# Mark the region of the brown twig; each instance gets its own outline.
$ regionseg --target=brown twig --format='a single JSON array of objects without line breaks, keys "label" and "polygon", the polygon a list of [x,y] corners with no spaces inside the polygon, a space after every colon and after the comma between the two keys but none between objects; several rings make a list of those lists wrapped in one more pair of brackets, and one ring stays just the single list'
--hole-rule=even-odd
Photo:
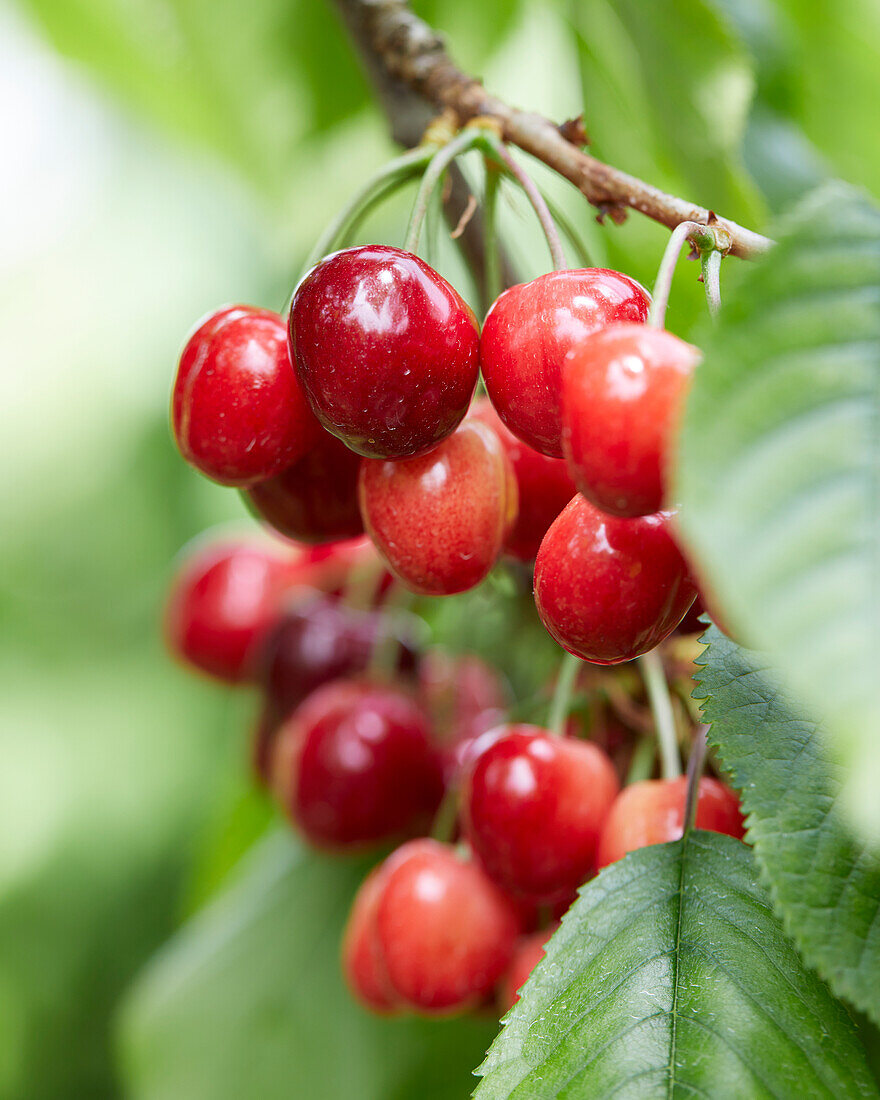
[{"label": "brown twig", "polygon": [[773,241],[730,220],[714,216],[711,211],[664,192],[585,153],[544,116],[514,108],[485,91],[480,81],[460,71],[451,59],[440,36],[410,10],[406,0],[335,0],[364,60],[391,123],[395,138],[405,144],[415,144],[432,110],[451,110],[462,124],[481,115],[497,121],[504,139],[539,159],[579,188],[593,205],[616,219],[622,211],[633,209],[672,229],[686,221],[722,226],[730,234],[730,254],[751,259],[767,250]]}]

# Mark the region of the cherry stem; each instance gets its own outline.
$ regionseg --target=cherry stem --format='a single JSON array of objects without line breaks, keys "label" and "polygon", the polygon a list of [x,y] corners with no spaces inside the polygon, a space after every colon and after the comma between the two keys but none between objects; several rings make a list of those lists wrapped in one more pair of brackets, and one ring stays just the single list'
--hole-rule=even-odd
[{"label": "cherry stem", "polygon": [[430,833],[432,839],[445,843],[451,842],[453,838],[459,810],[460,793],[458,783],[452,782],[447,788],[434,817]]},{"label": "cherry stem", "polygon": [[641,668],[654,719],[658,745],[660,753],[662,774],[665,779],[677,779],[682,775],[679,749],[669,687],[659,652],[655,649],[638,658]]},{"label": "cherry stem", "polygon": [[706,735],[708,727],[702,723],[696,729],[687,768],[687,783],[683,823],[683,835],[694,828],[698,801],[699,784],[704,768],[707,752],[707,744]]},{"label": "cherry stem", "polygon": [[419,239],[432,194],[450,164],[460,155],[474,147],[483,138],[483,132],[475,127],[464,129],[433,154],[425,170],[414,204],[403,246],[405,250],[413,253],[417,251]]},{"label": "cherry stem", "polygon": [[437,151],[437,145],[429,143],[410,150],[387,163],[367,181],[343,207],[321,235],[307,258],[300,279],[304,276],[315,264],[336,247],[366,207],[370,206],[379,189],[385,189],[385,198],[395,188],[420,172],[430,161]]},{"label": "cherry stem", "polygon": [[485,179],[483,203],[484,252],[485,256],[484,275],[484,310],[486,312],[502,291],[502,282],[500,258],[497,237],[497,200],[500,180],[498,170],[487,155],[484,159],[485,165]]},{"label": "cherry stem", "polygon": [[639,740],[634,751],[624,784],[627,785],[649,779],[653,770],[656,753],[656,742],[654,738],[647,736],[642,736]]},{"label": "cherry stem", "polygon": [[561,661],[548,717],[548,730],[555,736],[563,736],[571,705],[572,695],[579,671],[583,663],[580,658],[566,652]]},{"label": "cherry stem", "polygon": [[491,151],[503,164],[521,187],[528,198],[537,216],[547,242],[555,270],[567,270],[568,264],[556,224],[544,197],[532,178],[511,154],[501,139],[491,132],[485,136]]},{"label": "cherry stem", "polygon": [[[673,276],[684,242],[691,241],[704,260],[704,279],[709,256],[718,253],[718,261],[712,261],[713,271],[716,263],[720,266],[720,256],[731,247],[729,234],[719,227],[688,221],[679,224],[672,232],[660,263],[654,287],[652,303],[649,312],[647,322],[652,327],[663,328],[670,295]],[[715,313],[711,296],[709,302],[710,311]],[[710,281],[706,283],[708,296],[710,293]],[[717,277],[713,283],[717,287]],[[716,300],[720,305],[720,295]]]},{"label": "cherry stem", "polygon": [[722,253],[716,249],[701,252],[702,273],[708,308],[713,319],[717,319],[721,306],[720,283],[720,272]]}]

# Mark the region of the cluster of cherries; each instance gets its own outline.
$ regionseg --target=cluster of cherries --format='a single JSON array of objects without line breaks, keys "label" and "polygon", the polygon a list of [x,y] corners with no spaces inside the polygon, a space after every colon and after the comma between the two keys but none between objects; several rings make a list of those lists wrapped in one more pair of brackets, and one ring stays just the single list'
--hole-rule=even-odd
[{"label": "cluster of cherries", "polygon": [[[558,271],[502,293],[481,328],[458,292],[415,255],[382,245],[335,252],[310,271],[294,292],[288,322],[268,311],[238,305],[219,310],[200,325],[183,350],[173,393],[172,424],[181,453],[204,475],[243,490],[250,507],[285,543],[219,543],[199,550],[183,566],[172,590],[166,624],[174,651],[223,681],[259,683],[265,704],[255,740],[256,769],[300,831],[321,849],[356,849],[409,837],[364,882],[353,907],[343,946],[343,968],[356,995],[375,1011],[451,1012],[481,1005],[498,990],[509,1005],[580,884],[631,849],[680,836],[685,798],[684,781],[646,780],[623,788],[606,742],[504,721],[510,700],[503,679],[483,661],[424,648],[418,620],[394,608],[395,580],[417,595],[444,596],[469,590],[486,577],[503,554],[534,565],[534,602],[549,633],[571,653],[597,665],[615,665],[652,650],[678,626],[695,603],[696,588],[672,533],[674,513],[666,509],[668,457],[689,378],[699,356],[694,348],[648,324],[649,295],[637,282],[609,269]],[[699,784],[697,825],[742,836],[738,800],[726,786],[708,777]],[[473,399],[481,372],[488,397]]]}]

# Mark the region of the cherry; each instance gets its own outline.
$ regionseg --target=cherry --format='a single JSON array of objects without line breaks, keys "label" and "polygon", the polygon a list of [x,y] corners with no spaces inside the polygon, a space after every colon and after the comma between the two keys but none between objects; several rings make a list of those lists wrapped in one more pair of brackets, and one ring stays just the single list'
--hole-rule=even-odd
[{"label": "cherry", "polygon": [[314,691],[277,732],[273,760],[273,787],[285,811],[315,845],[326,847],[346,847],[379,841],[400,833],[436,811],[442,792],[440,760],[430,743],[428,721],[411,696],[400,689],[366,681],[337,680]]},{"label": "cherry", "polygon": [[400,615],[392,617],[376,610],[357,610],[329,596],[301,591],[298,599],[290,605],[266,637],[255,665],[271,712],[277,719],[285,719],[315,689],[333,680],[365,670],[377,646],[392,640],[397,644],[397,670],[414,671],[417,640],[415,630],[418,620]]},{"label": "cherry", "polygon": [[457,853],[452,847],[427,838],[408,842],[390,856],[383,869],[383,885],[376,913],[377,943],[392,988],[400,1000],[415,1009],[428,1013],[457,1011],[475,1005],[491,991],[510,963],[519,929],[516,911],[503,893],[471,858]]},{"label": "cherry", "polygon": [[552,524],[543,541],[536,560],[534,586],[536,607],[547,630],[566,650],[592,663],[607,665],[629,660],[655,647],[678,625],[697,594],[686,564],[670,533],[671,512],[630,519],[609,516],[578,495]]},{"label": "cherry", "polygon": [[506,1012],[518,1002],[520,991],[536,967],[544,957],[546,944],[559,926],[555,923],[548,928],[525,935],[518,940],[510,966],[499,988],[499,1004],[502,1014]]},{"label": "cherry", "polygon": [[606,815],[620,788],[613,765],[603,750],[589,742],[557,737],[538,727],[518,724],[500,728],[474,761],[465,780],[462,807],[465,834],[489,875],[505,889],[549,903],[567,896],[594,872],[597,840]]},{"label": "cherry", "polygon": [[303,456],[316,440],[318,428],[290,362],[283,319],[270,311],[244,306],[228,306],[207,318],[187,341],[181,356],[173,389],[171,414],[173,433],[183,457],[205,475],[224,485],[246,486],[277,474]]},{"label": "cherry", "polygon": [[252,671],[251,662],[259,643],[279,614],[282,594],[297,572],[296,558],[286,557],[261,542],[225,541],[202,546],[186,556],[171,586],[165,613],[165,633],[171,651],[187,663],[216,678],[233,683],[247,679]]},{"label": "cherry", "polygon": [[343,937],[341,955],[343,973],[352,992],[363,1005],[375,1013],[392,1014],[396,1007],[394,994],[389,982],[378,942],[376,923],[378,904],[384,888],[383,865],[373,869],[361,885],[355,897]]},{"label": "cherry", "polygon": [[482,422],[468,419],[456,432],[426,455],[400,461],[364,460],[361,467],[359,493],[361,511],[367,531],[389,566],[408,588],[423,595],[448,595],[472,588],[487,576],[500,555],[504,541],[516,517],[516,485],[512,469],[497,435]]},{"label": "cherry", "polygon": [[252,511],[285,537],[317,544],[352,538],[364,533],[357,500],[357,480],[360,460],[342,442],[322,430],[316,444],[294,464],[275,477],[262,481],[246,491],[245,499]]},{"label": "cherry", "polygon": [[496,432],[511,462],[518,488],[518,514],[516,522],[505,542],[505,551],[523,562],[533,561],[543,538],[550,525],[576,492],[577,488],[563,460],[546,457],[523,442],[505,426],[487,397],[476,401],[469,415],[480,419]]},{"label": "cherry", "polygon": [[[659,779],[641,781],[626,787],[617,798],[605,822],[598,848],[598,864],[603,867],[622,858],[626,853],[642,847],[679,839],[682,835],[687,783],[686,776],[671,780]],[[724,784],[712,778],[701,778],[699,786],[695,824],[697,828],[720,832],[741,840],[744,834],[744,826],[737,794]]]},{"label": "cherry", "polygon": [[315,413],[325,428],[362,456],[386,458],[410,456],[423,452],[450,434],[464,417],[477,381],[479,336],[475,318],[466,303],[438,273],[413,254],[388,246],[372,245],[339,251],[319,263],[297,287],[290,310],[289,335],[292,358]]},{"label": "cherry", "polygon": [[701,617],[707,613],[699,593],[692,606],[682,620],[677,629],[682,634],[701,634],[705,632],[707,628],[705,623],[701,622]]},{"label": "cherry", "polygon": [[580,491],[599,508],[612,515],[632,517],[655,513],[665,505],[667,494],[667,472],[674,433],[678,426],[689,381],[700,356],[698,350],[669,333],[640,324],[616,324],[596,331],[574,345],[562,373],[563,447],[568,465]]},{"label": "cherry", "polygon": [[651,299],[643,287],[623,274],[605,269],[559,270],[543,275],[528,283],[515,286],[501,294],[486,316],[480,341],[480,360],[487,391],[502,420],[513,433],[539,452],[554,458],[562,458],[561,390],[563,361],[577,344],[591,331],[617,321],[645,321]]}]

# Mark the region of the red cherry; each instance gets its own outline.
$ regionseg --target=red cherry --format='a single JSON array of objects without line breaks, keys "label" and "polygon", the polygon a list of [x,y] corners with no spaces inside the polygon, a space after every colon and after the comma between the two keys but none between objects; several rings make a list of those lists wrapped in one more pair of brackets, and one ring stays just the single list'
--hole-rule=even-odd
[{"label": "red cherry", "polygon": [[536,967],[544,957],[546,944],[557,929],[558,924],[554,924],[547,928],[521,937],[516,945],[510,966],[499,988],[499,1004],[502,1014],[506,1012],[518,1002],[520,991]]},{"label": "red cherry", "polygon": [[418,639],[414,629],[419,620],[399,615],[392,617],[375,610],[360,610],[350,607],[331,596],[300,590],[295,601],[288,605],[264,640],[254,661],[254,669],[263,688],[269,711],[278,720],[284,720],[316,689],[334,680],[365,671],[378,645],[393,639],[397,647],[396,667],[398,671],[413,672]]},{"label": "red cherry", "polygon": [[259,542],[226,541],[203,546],[187,556],[172,584],[166,607],[165,632],[171,651],[186,662],[216,678],[233,683],[247,679],[252,670],[250,663],[260,642],[279,614],[282,594],[296,571],[296,559],[288,558]]},{"label": "red cherry", "polygon": [[[617,798],[605,822],[598,848],[598,865],[603,867],[622,858],[626,853],[642,847],[678,840],[682,836],[687,783],[686,776],[671,780],[661,779],[641,781],[626,787]],[[697,828],[720,832],[741,840],[745,832],[737,794],[724,784],[712,778],[702,778],[700,782],[695,823]]]},{"label": "red cherry", "polygon": [[[341,595],[350,582],[354,580],[356,574],[363,574],[368,578],[373,576],[382,564],[376,548],[368,537],[360,537],[336,542],[302,547],[304,560],[301,568],[302,584],[336,595]],[[375,584],[372,604],[377,606],[394,581],[387,569],[381,568],[378,580]]]},{"label": "red cherry", "polygon": [[355,897],[343,937],[341,955],[343,973],[352,992],[363,1005],[375,1013],[388,1014],[395,1012],[395,997],[386,973],[378,941],[376,921],[379,901],[384,888],[383,865],[374,869],[362,883]]},{"label": "red cherry", "polygon": [[173,389],[171,417],[174,435],[183,457],[205,475],[224,485],[246,486],[279,473],[304,455],[317,438],[317,426],[290,362],[284,324],[276,313],[251,307],[231,305],[208,317],[189,339],[183,351]]},{"label": "red cherry", "polygon": [[436,841],[423,839],[408,842],[390,857],[383,872],[385,878],[376,916],[378,944],[391,986],[400,999],[413,1008],[428,1013],[459,1010],[475,1005],[491,991],[510,963],[519,928],[515,908],[473,860]]},{"label": "red cherry", "polygon": [[244,498],[255,514],[284,536],[305,542],[318,544],[352,538],[364,533],[357,500],[357,481],[360,459],[337,439],[321,430],[319,440],[307,453],[291,466],[273,478],[265,480],[247,490]]},{"label": "red cherry", "polygon": [[462,806],[465,833],[488,874],[505,889],[550,903],[567,896],[594,872],[597,841],[604,819],[620,788],[613,765],[605,753],[593,743],[555,737],[537,726],[509,725],[476,758],[465,781]]},{"label": "red cherry", "polygon": [[402,690],[362,681],[334,681],[312,693],[278,731],[273,759],[273,787],[288,815],[314,844],[326,847],[361,845],[395,836],[435,811],[443,791],[439,759],[430,743],[427,719],[411,697]]},{"label": "red cherry", "polygon": [[665,331],[633,323],[608,326],[593,333],[574,346],[564,366],[562,378],[563,446],[569,468],[581,493],[608,514],[631,517],[659,512],[666,501],[666,474],[674,434],[677,429],[689,381],[700,356],[697,349]]},{"label": "red cherry", "polygon": [[605,269],[551,271],[526,284],[514,286],[500,295],[486,316],[480,341],[481,370],[491,401],[510,430],[533,448],[550,457],[562,458],[561,392],[563,363],[570,352],[589,332],[616,321],[645,321],[651,297],[637,282],[620,273]]},{"label": "red cherry", "polygon": [[702,600],[699,593],[693,604],[677,628],[679,633],[684,634],[701,634],[705,632],[707,628],[706,624],[700,621],[701,617],[706,613]]},{"label": "red cherry", "polygon": [[504,540],[516,517],[516,485],[510,464],[496,434],[479,421],[466,420],[452,436],[425,455],[402,461],[364,460],[361,467],[359,493],[361,511],[368,533],[393,572],[413,591],[427,595],[447,595],[471,589],[488,575],[501,553]]},{"label": "red cherry", "polygon": [[347,249],[325,258],[299,283],[290,310],[289,335],[293,361],[319,421],[358,454],[383,458],[410,456],[423,452],[450,434],[464,417],[477,381],[479,333],[472,311],[452,287],[417,256],[395,248],[377,245]]},{"label": "red cherry", "polygon": [[475,402],[470,414],[485,423],[496,432],[512,465],[518,489],[518,514],[516,522],[505,542],[505,551],[521,561],[533,561],[547,529],[573,496],[577,489],[565,463],[560,459],[549,458],[530,447],[511,432],[503,423],[489,400],[484,397]]},{"label": "red cherry", "polygon": [[655,647],[678,625],[697,594],[686,564],[670,533],[671,512],[630,519],[608,516],[582,497],[576,496],[553,523],[543,541],[536,560],[534,586],[536,607],[547,630],[567,651],[596,664],[610,665],[629,660]]}]

